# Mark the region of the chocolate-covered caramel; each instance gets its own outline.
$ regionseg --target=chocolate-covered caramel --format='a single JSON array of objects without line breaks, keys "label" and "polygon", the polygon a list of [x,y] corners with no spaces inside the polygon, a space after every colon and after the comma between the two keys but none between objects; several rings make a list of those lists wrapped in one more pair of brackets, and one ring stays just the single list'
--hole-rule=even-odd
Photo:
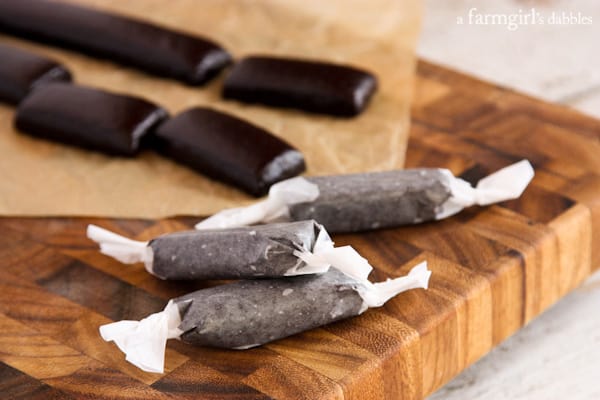
[{"label": "chocolate-covered caramel", "polygon": [[230,183],[256,196],[264,195],[271,185],[277,182],[297,175],[306,170],[303,155],[289,144],[265,130],[248,122],[227,114],[208,108],[197,107],[188,110],[170,119],[156,130],[157,144],[159,151],[173,159],[215,179]]},{"label": "chocolate-covered caramel", "polygon": [[19,131],[34,136],[116,155],[131,156],[136,154],[140,145],[140,140],[152,130],[156,125],[167,117],[167,111],[145,100],[135,97],[116,94],[97,89],[62,83],[51,83],[36,89],[19,104],[16,117],[16,126]]},{"label": "chocolate-covered caramel", "polygon": [[253,56],[242,59],[233,68],[226,78],[223,93],[223,97],[250,103],[259,103],[276,107],[295,108],[311,112],[349,117],[357,115],[365,109],[377,86],[377,80],[371,73],[350,66],[298,59]]},{"label": "chocolate-covered caramel", "polygon": [[221,46],[209,40],[158,26],[135,19],[98,10],[57,1],[37,0],[9,0],[0,2],[0,32],[9,33],[25,38],[73,49],[93,56],[97,56],[135,67],[157,75],[174,78],[192,85],[199,85],[210,79],[231,62],[231,57]]},{"label": "chocolate-covered caramel", "polygon": [[67,82],[71,80],[71,75],[68,69],[55,61],[21,49],[11,46],[0,44],[0,100],[12,104],[17,104],[34,88],[50,82]]}]

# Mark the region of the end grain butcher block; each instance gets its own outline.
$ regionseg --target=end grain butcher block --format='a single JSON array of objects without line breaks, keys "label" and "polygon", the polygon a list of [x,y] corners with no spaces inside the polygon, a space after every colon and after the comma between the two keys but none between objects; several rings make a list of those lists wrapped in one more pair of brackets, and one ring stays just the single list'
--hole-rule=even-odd
[{"label": "end grain butcher block", "polygon": [[98,336],[98,327],[111,321],[140,318],[162,309],[167,300],[208,284],[164,282],[147,274],[142,265],[126,266],[98,253],[95,244],[85,238],[85,226],[91,222],[144,241],[161,233],[190,228],[197,219],[183,218],[164,220],[41,219],[0,218],[0,389],[7,398],[52,399],[88,397],[134,399],[178,398],[211,399],[419,399],[431,393],[566,294],[600,265],[600,123],[570,110],[540,102],[421,61],[419,70],[411,140],[407,157],[409,167],[426,166],[445,167],[473,183],[489,172],[527,157],[536,167],[536,177],[521,199],[485,208],[473,208],[439,223],[334,238],[338,245],[351,244],[375,265],[374,281],[402,275],[425,258],[433,272],[430,289],[406,292],[388,302],[384,307],[367,311],[364,315],[246,351],[231,351],[189,346],[171,340],[166,355],[166,374],[146,374],[125,361],[121,352]]}]

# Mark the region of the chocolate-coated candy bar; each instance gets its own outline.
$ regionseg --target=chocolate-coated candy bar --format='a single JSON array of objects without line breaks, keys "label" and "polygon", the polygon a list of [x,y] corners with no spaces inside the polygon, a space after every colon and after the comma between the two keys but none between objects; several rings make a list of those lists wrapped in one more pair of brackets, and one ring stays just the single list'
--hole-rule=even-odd
[{"label": "chocolate-coated candy bar", "polygon": [[519,197],[533,178],[534,171],[528,160],[523,160],[481,179],[475,188],[462,179],[454,177],[450,171],[445,169],[415,169],[359,174],[302,178],[298,177],[278,183],[271,188],[268,198],[251,206],[222,211],[196,225],[196,229],[212,229],[255,224],[277,218],[287,220],[315,219],[331,233],[354,232],[405,225],[446,218],[472,205],[487,205]]},{"label": "chocolate-coated candy bar", "polygon": [[334,248],[333,243],[324,228],[312,220],[218,230],[190,231],[179,232],[162,235],[148,242],[135,241],[93,225],[88,225],[87,234],[89,238],[100,244],[100,252],[125,263],[143,262],[147,271],[161,279],[180,280],[211,279],[238,279],[269,278],[309,274],[326,272],[331,265],[354,277],[366,279],[372,268],[368,263],[349,246]]},{"label": "chocolate-coated candy bar", "polygon": [[355,116],[364,110],[377,87],[377,80],[371,73],[353,67],[322,62],[295,59],[253,56],[242,59],[233,68],[226,78],[223,91],[223,97],[250,103],[260,103],[276,107],[295,108],[311,112],[342,116]]},{"label": "chocolate-coated candy bar", "polygon": [[16,117],[16,127],[21,131],[31,135],[116,155],[131,156],[137,152],[141,138],[151,131],[157,124],[167,117],[167,111],[149,102],[139,98],[111,93],[97,89],[61,83],[51,83],[38,88],[32,92],[20,103]]},{"label": "chocolate-coated candy bar", "polygon": [[323,274],[265,280],[243,281],[200,290],[170,301],[164,311],[152,315],[140,321],[122,321],[102,326],[100,332],[105,341],[114,341],[127,356],[127,360],[145,371],[163,373],[166,339],[178,338],[189,344],[224,348],[247,349],[336,321],[361,314],[369,308],[382,306],[386,301],[403,291],[418,288],[427,288],[430,274],[425,262],[413,268],[407,276],[373,284],[367,280],[358,280],[333,269]]},{"label": "chocolate-coated candy bar", "polygon": [[303,155],[287,143],[263,129],[250,123],[227,114],[208,108],[197,107],[185,111],[160,126],[156,132],[159,151],[171,158],[213,178],[235,185],[253,195],[258,196],[265,194],[272,184],[299,174],[305,170],[305,165]]},{"label": "chocolate-coated candy bar", "polygon": [[50,82],[69,82],[71,79],[71,74],[65,67],[52,60],[15,47],[0,44],[0,100],[12,104],[17,104],[34,88]]},{"label": "chocolate-coated candy bar", "polygon": [[9,0],[0,2],[0,31],[16,35],[28,39],[71,48],[92,55],[110,59],[117,62],[132,66],[157,75],[175,78],[192,85],[202,84],[215,75],[232,61],[230,55],[218,45],[206,39],[175,31],[130,18],[62,2],[43,0]]}]

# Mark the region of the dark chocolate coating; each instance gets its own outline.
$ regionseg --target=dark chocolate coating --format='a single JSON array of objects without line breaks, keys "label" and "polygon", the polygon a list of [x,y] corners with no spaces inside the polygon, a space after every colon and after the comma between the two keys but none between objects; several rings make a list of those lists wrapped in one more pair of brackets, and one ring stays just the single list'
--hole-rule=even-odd
[{"label": "dark chocolate coating", "polygon": [[295,108],[311,112],[348,117],[357,115],[364,110],[377,87],[377,80],[371,73],[352,67],[330,63],[293,59],[255,56],[242,59],[236,64],[225,79],[223,97],[250,103],[260,103],[276,107]]},{"label": "dark chocolate coating", "polygon": [[296,204],[289,207],[292,220],[315,219],[331,233],[339,233],[354,232],[413,224],[434,219],[439,208],[450,196],[449,179],[438,169],[412,169],[382,172],[334,176],[312,177],[306,179],[319,186],[319,197],[313,202]]},{"label": "dark chocolate coating", "polygon": [[179,329],[185,331],[180,338],[186,343],[226,348],[252,347],[360,314],[363,300],[355,289],[360,284],[337,270],[333,269],[324,274],[265,280],[243,281],[201,290],[173,300],[179,307],[182,320]]},{"label": "dark chocolate coating", "polygon": [[17,104],[34,88],[50,82],[69,82],[71,79],[71,74],[65,67],[52,60],[24,50],[10,46],[0,44],[0,101],[4,101],[12,104]]},{"label": "dark chocolate coating", "polygon": [[16,117],[16,127],[21,131],[31,135],[116,155],[131,156],[138,151],[140,139],[153,129],[155,125],[167,117],[167,111],[149,102],[139,98],[115,94],[96,89],[61,83],[51,83],[35,89],[19,105]]},{"label": "dark chocolate coating", "polygon": [[210,79],[231,62],[231,56],[220,46],[206,39],[171,30],[134,19],[89,8],[55,1],[39,0],[0,0],[0,31],[29,39],[73,49],[93,56],[97,56],[135,67],[154,74],[174,78],[192,85],[199,85]]},{"label": "dark chocolate coating", "polygon": [[229,279],[275,277],[282,277],[289,269],[305,264],[292,253],[301,248],[312,250],[318,233],[322,228],[313,221],[300,221],[300,222],[272,224],[248,227],[214,230],[188,231],[164,235],[153,240],[149,244],[153,251],[153,274],[162,279]]},{"label": "dark chocolate coating", "polygon": [[156,130],[157,144],[159,151],[173,159],[215,179],[235,185],[253,195],[260,196],[266,193],[271,185],[277,182],[297,175],[306,170],[303,155],[287,143],[263,129],[233,116],[210,109],[197,107],[185,111],[163,124]]}]

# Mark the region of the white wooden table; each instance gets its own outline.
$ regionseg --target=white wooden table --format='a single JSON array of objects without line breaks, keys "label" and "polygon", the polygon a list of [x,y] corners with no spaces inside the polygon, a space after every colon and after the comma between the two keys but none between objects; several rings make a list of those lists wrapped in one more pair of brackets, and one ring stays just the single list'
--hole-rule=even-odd
[{"label": "white wooden table", "polygon": [[[421,57],[518,90],[543,99],[561,103],[600,118],[600,2],[596,0],[425,0],[425,15],[422,34],[418,52]],[[569,398],[577,400],[600,399],[600,272],[589,279],[579,288],[431,396],[429,400],[498,399],[517,399],[540,400]],[[514,18],[518,25],[515,30],[509,30],[507,25],[500,25],[511,15],[522,15]],[[533,8],[538,18],[535,24],[523,19]],[[575,17],[570,24],[557,24],[564,14]]]}]

